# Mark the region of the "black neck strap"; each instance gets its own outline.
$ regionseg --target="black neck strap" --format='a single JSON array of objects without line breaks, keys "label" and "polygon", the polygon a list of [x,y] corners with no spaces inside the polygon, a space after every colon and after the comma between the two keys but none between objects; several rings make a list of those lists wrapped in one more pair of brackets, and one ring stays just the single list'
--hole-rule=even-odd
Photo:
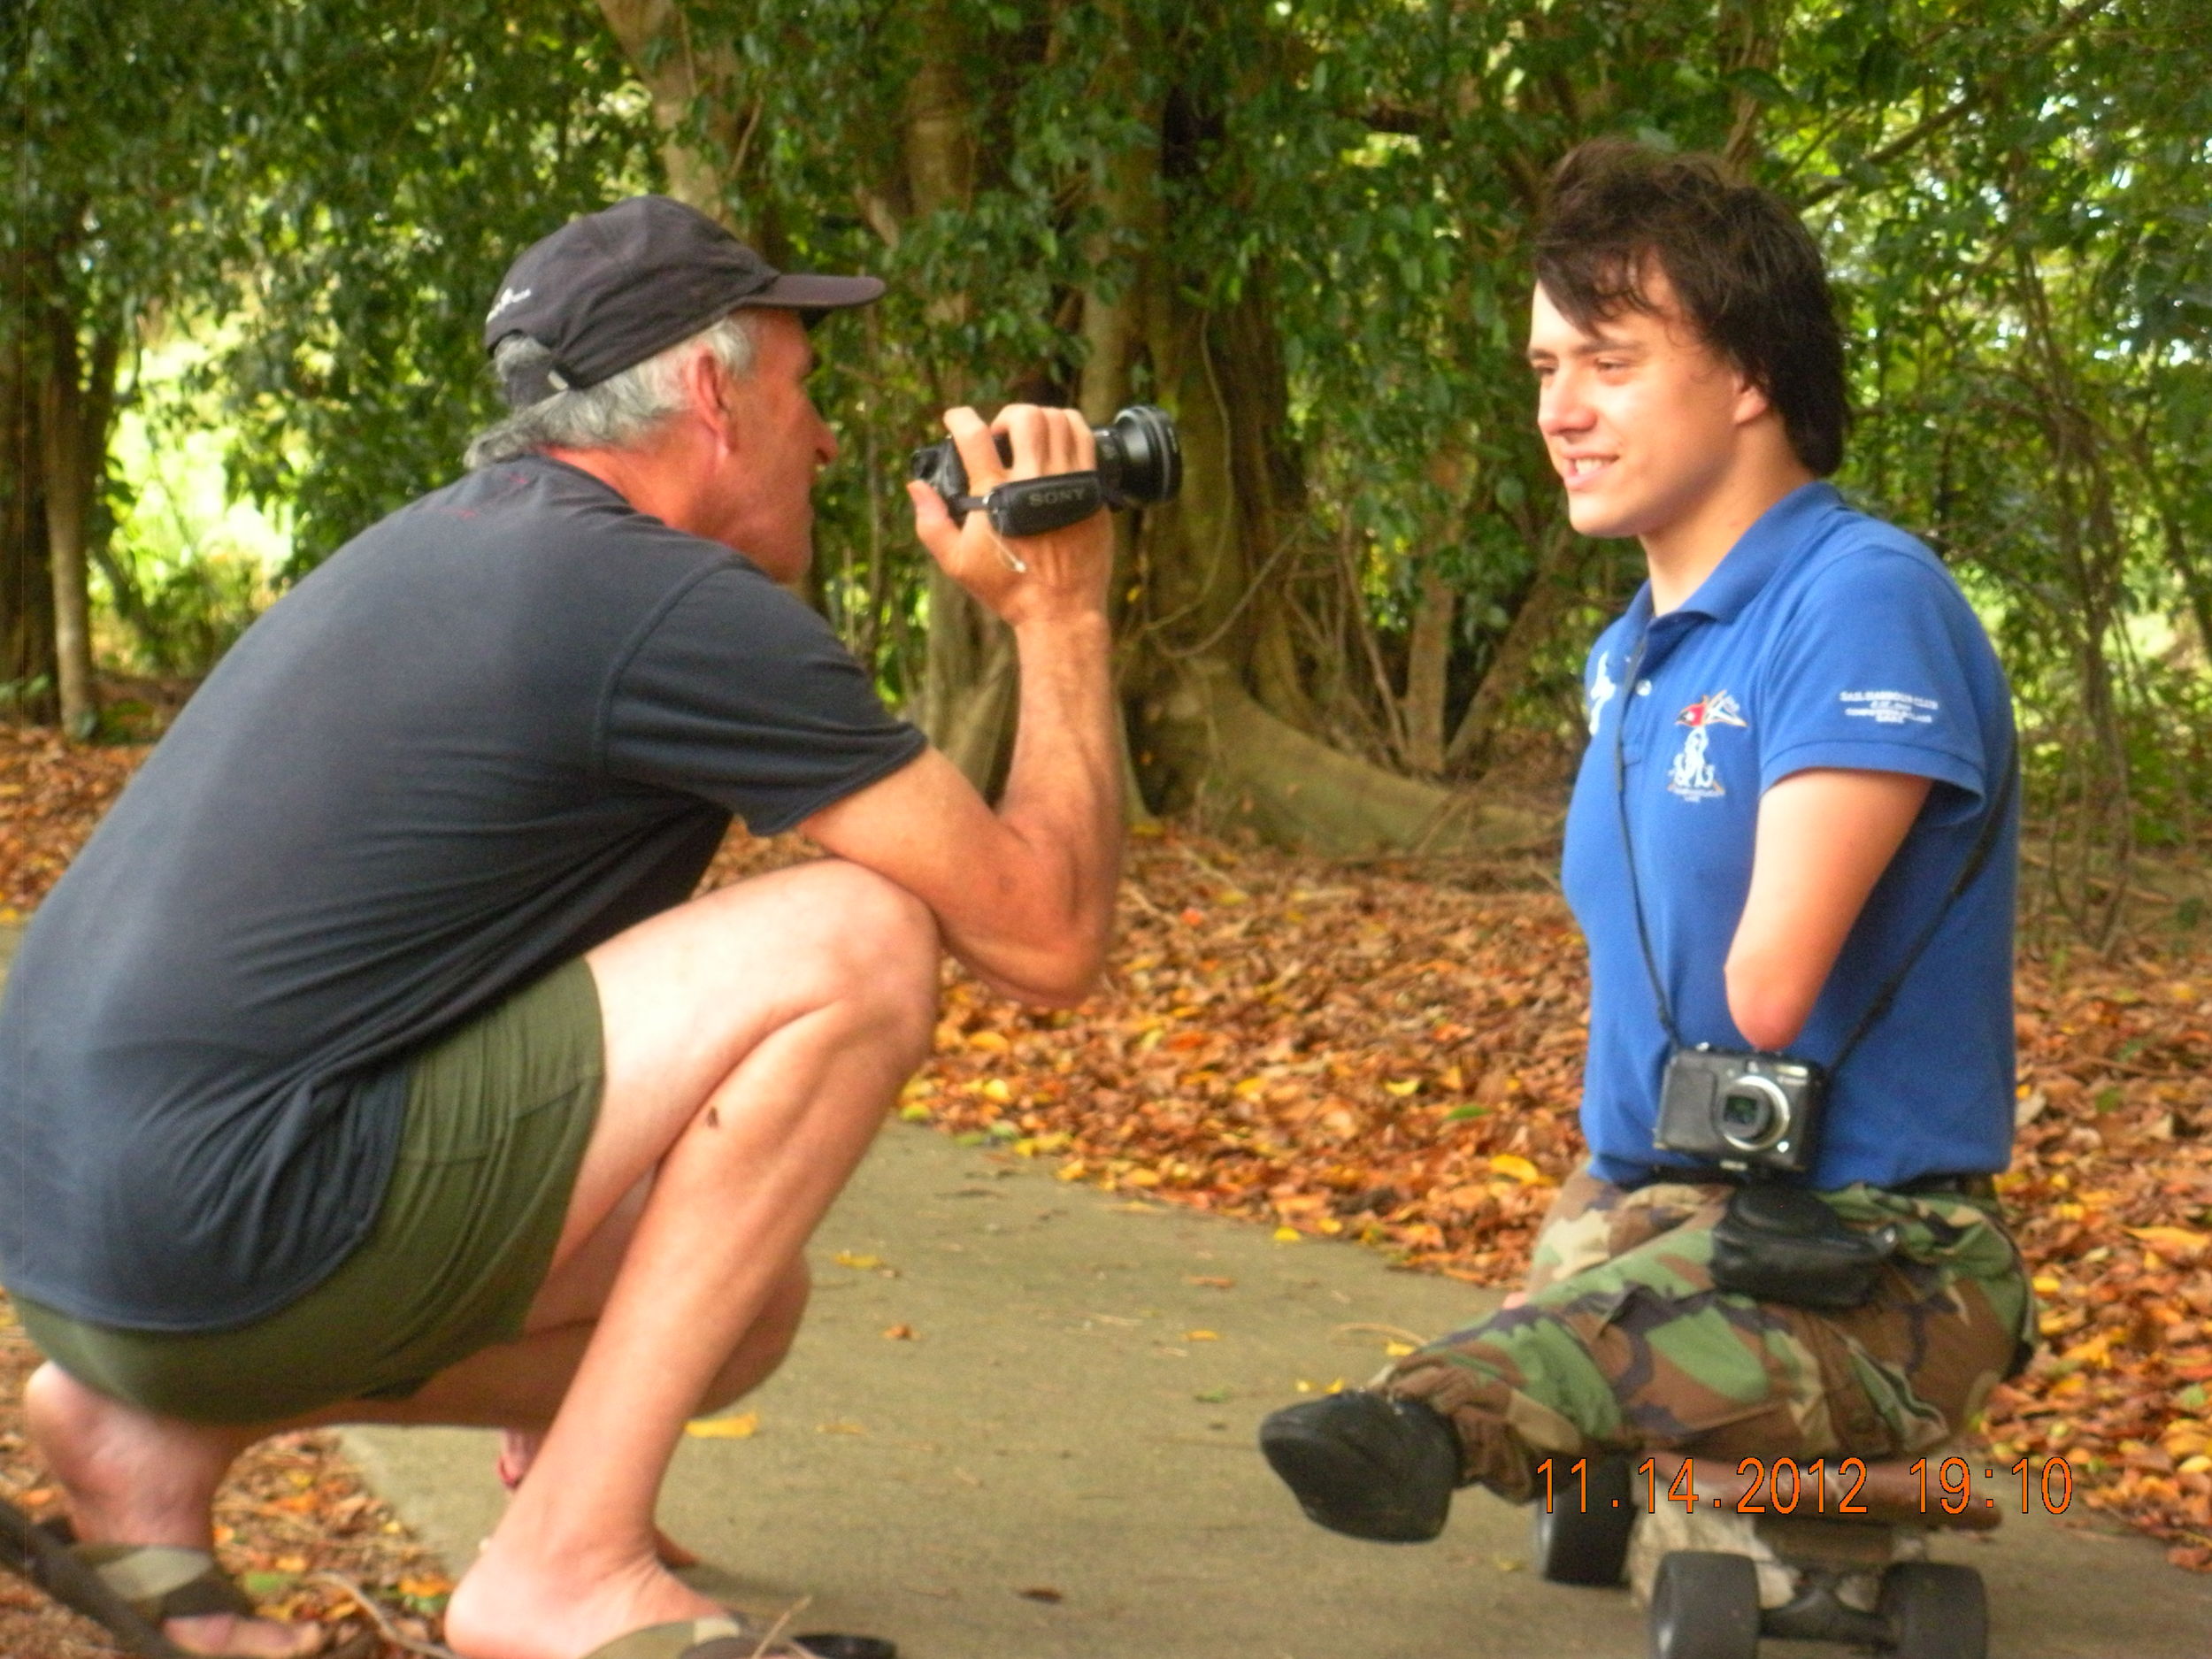
[{"label": "black neck strap", "polygon": [[[2017,748],[2008,743],[1995,795],[1989,799],[1981,828],[1947,895],[1897,969],[1878,992],[1825,1069],[1832,1079],[1887,1010],[1956,902],[1979,875],[1995,845],[2017,786]],[[1638,640],[1619,688],[1620,706],[1616,718],[1613,763],[1615,791],[1622,842],[1640,947],[1662,1025],[1675,1050],[1686,1048],[1671,1009],[1646,922],[1630,826],[1624,749],[1625,728],[1636,695],[1648,640],[1648,623]]]}]

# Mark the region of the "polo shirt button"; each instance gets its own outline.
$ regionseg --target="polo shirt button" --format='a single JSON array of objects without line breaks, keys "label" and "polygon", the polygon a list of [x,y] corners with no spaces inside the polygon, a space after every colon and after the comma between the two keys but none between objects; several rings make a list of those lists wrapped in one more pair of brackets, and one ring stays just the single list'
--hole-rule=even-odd
[{"label": "polo shirt button", "polygon": [[1641,680],[1637,687],[1637,695],[1645,696],[1650,695],[1652,688],[1652,682],[1647,679]]}]

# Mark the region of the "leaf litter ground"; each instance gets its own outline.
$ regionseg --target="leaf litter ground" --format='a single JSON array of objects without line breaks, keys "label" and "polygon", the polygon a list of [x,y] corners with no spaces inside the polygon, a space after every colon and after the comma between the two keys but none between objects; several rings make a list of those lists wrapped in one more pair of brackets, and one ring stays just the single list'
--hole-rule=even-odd
[{"label": "leaf litter ground", "polygon": [[[1171,833],[1133,840],[1109,981],[1079,1011],[1023,1011],[949,971],[936,1058],[906,1089],[902,1115],[1048,1164],[1060,1179],[1271,1225],[1282,1237],[1348,1237],[1407,1267],[1492,1286],[1513,1283],[1555,1185],[1580,1156],[1575,1111],[1588,997],[1578,933],[1538,867],[1346,865]],[[2055,949],[2022,958],[2018,981],[2021,1087],[2016,1164],[2000,1187],[2035,1274],[2046,1343],[2027,1374],[1991,1401],[1985,1432],[1999,1458],[2063,1459],[2077,1509],[2108,1513],[2164,1541],[2175,1565],[2212,1571],[2212,960],[2193,952],[2139,949],[2115,960]],[[348,1597],[311,1575],[335,1568],[402,1610],[434,1612],[443,1581],[323,1436],[275,1441],[249,1456],[225,1495],[227,1556],[276,1607],[339,1616]],[[50,887],[144,751],[69,749],[42,735],[0,732],[0,906],[25,915]],[[28,1347],[12,1328],[0,1334],[0,1494],[36,1508],[55,1501],[22,1440],[17,1402]],[[104,1655],[89,1627],[39,1609],[21,1586],[0,1578],[0,1653]],[[708,879],[725,882],[808,856],[798,842],[732,839]]]}]

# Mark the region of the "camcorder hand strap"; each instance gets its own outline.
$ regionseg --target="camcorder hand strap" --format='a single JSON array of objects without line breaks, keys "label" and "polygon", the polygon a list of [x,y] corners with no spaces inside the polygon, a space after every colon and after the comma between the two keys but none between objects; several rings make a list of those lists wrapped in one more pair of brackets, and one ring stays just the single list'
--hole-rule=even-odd
[{"label": "camcorder hand strap", "polygon": [[[1884,984],[1824,1070],[1831,1080],[1886,1011],[1955,903],[1979,876],[1996,844],[2019,781],[2016,741],[2008,745],[1996,795],[1992,798],[1977,838],[1945,898],[1897,969]],[[1647,631],[1638,639],[1621,686],[1621,706],[1617,717],[1614,746],[1615,789],[1624,859],[1640,945],[1662,1025],[1676,1050],[1686,1048],[1665,993],[1644,914],[1630,827],[1624,757],[1624,729],[1635,697],[1648,636]]]},{"label": "camcorder hand strap", "polygon": [[1079,523],[1108,504],[1099,473],[1095,470],[1066,472],[1003,482],[982,497],[963,494],[948,498],[947,504],[956,524],[972,511],[984,511],[1001,538],[1036,535]]}]

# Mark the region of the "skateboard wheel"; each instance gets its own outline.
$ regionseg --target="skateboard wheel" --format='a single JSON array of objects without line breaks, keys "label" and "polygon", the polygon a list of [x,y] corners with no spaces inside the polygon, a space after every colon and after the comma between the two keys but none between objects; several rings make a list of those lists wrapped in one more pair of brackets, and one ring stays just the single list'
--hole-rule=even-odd
[{"label": "skateboard wheel", "polygon": [[1678,1551],[1667,1555],[1659,1566],[1653,1590],[1649,1623],[1651,1659],[1755,1659],[1760,1631],[1760,1606],[1756,1565],[1747,1556],[1717,1552]]},{"label": "skateboard wheel", "polygon": [[1594,1459],[1588,1470],[1586,1503],[1582,1489],[1555,1502],[1548,1514],[1540,1504],[1532,1508],[1532,1555],[1539,1574],[1548,1582],[1588,1586],[1611,1586],[1623,1582],[1631,1534],[1640,1510],[1632,1493],[1629,1465],[1625,1458]]},{"label": "skateboard wheel", "polygon": [[1894,1659],[1986,1659],[1988,1616],[1985,1586],[1977,1571],[1961,1565],[1912,1561],[1893,1565],[1883,1576],[1878,1609],[1890,1626]]}]

